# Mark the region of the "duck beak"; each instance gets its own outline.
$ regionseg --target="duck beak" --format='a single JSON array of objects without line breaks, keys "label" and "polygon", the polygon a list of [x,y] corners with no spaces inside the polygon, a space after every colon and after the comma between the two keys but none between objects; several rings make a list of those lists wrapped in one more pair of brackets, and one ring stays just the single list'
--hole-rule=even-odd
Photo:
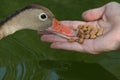
[{"label": "duck beak", "polygon": [[52,21],[53,23],[51,27],[50,26],[48,30],[50,30],[52,32],[59,34],[60,35],[67,36],[71,37],[69,36],[74,36],[74,34],[73,30],[61,23],[55,18],[54,17]]}]

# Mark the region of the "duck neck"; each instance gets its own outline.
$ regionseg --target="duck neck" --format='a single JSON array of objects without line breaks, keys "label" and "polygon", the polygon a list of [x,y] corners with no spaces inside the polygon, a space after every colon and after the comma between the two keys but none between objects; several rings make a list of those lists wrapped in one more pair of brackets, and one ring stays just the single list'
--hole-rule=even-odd
[{"label": "duck neck", "polygon": [[17,17],[15,18],[13,18],[9,20],[2,25],[1,24],[0,32],[0,36],[1,34],[3,38],[4,37],[11,34],[15,33],[16,31],[26,28],[22,25],[24,25],[24,23],[20,24],[19,20],[20,20],[22,19],[17,19]]}]

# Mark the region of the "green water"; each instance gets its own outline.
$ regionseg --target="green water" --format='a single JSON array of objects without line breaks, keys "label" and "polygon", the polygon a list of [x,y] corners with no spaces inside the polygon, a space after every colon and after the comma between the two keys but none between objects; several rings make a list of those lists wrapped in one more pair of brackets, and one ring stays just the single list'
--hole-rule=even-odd
[{"label": "green water", "polygon": [[[40,41],[40,37],[35,31],[29,30],[24,30],[16,32],[16,33],[5,38],[0,41],[0,80],[116,80],[120,79],[120,73],[119,69],[120,65],[119,66],[120,60],[120,55],[114,53],[120,53],[119,51],[116,51],[104,54],[98,55],[90,55],[81,53],[66,51],[60,50],[56,50],[49,48],[50,44],[49,43],[45,43]],[[1,2],[0,0],[0,20],[2,20],[9,15],[18,9],[22,8],[26,5],[33,3],[36,4],[40,4],[45,6],[49,8],[55,15],[57,19],[62,20],[82,20],[81,17],[82,12],[89,9],[99,7],[113,0],[62,0],[9,0],[11,1],[6,0],[2,0]],[[119,0],[115,0],[119,2],[120,2]]]}]

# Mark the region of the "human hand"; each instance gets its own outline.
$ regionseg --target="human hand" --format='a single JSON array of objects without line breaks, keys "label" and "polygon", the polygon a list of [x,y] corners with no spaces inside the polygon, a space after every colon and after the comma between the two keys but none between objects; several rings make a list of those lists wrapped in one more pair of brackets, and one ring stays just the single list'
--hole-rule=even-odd
[{"label": "human hand", "polygon": [[93,54],[97,54],[101,52],[107,51],[116,50],[120,47],[119,40],[120,42],[120,34],[119,36],[120,32],[120,4],[115,2],[111,2],[99,8],[94,9],[86,11],[87,12],[84,12],[82,16],[85,21],[86,21],[88,22],[74,21],[63,21],[61,22],[67,26],[74,26],[75,29],[78,25],[83,24],[87,24],[92,25],[96,27],[102,27],[104,28],[104,32],[103,35],[95,39],[89,39],[85,40],[83,44],[80,44],[76,42],[72,43],[69,43],[67,40],[56,35],[51,34],[45,35],[44,34],[41,38],[42,41],[51,42],[52,44],[51,43],[51,48],[62,49],[67,50],[71,50],[81,52],[85,52]]}]

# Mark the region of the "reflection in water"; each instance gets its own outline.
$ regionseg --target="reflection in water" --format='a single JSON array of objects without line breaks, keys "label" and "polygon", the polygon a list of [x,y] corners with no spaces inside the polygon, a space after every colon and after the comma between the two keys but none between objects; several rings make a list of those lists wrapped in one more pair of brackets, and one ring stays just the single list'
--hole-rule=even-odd
[{"label": "reflection in water", "polygon": [[35,71],[36,73],[36,68],[38,67],[33,67],[32,64],[22,63],[20,64],[18,64],[13,66],[9,65],[11,66],[1,67],[0,68],[0,80],[35,80],[33,79],[36,74]]},{"label": "reflection in water", "polygon": [[3,79],[6,73],[6,68],[4,67],[0,67],[0,80],[4,80]]},{"label": "reflection in water", "polygon": [[[4,67],[1,66],[0,69],[0,80],[80,80],[80,79],[84,80],[117,80],[113,75],[109,73],[99,65],[94,63],[92,64],[82,62],[66,61],[56,61],[45,60],[41,61],[38,61],[40,62],[34,61],[33,62],[31,61],[25,62],[14,65],[11,66],[11,65]],[[98,73],[96,75],[96,72],[100,72]],[[101,76],[100,78],[99,76],[99,75]],[[92,75],[91,73],[92,71]],[[97,78],[99,77],[99,78],[99,79]]]},{"label": "reflection in water", "polygon": [[[33,80],[33,78],[35,74],[35,67],[30,69],[27,67],[30,66],[30,65],[25,66],[27,65],[24,63],[22,64],[18,64],[17,67],[17,73],[16,80],[26,80],[26,76],[27,78],[28,76],[29,80]],[[31,71],[31,75],[30,72]],[[29,77],[28,75],[29,73]],[[33,70],[31,70],[31,69],[32,69]],[[28,71],[28,72],[27,73],[27,71]]]},{"label": "reflection in water", "polygon": [[23,67],[23,75],[22,80],[24,80],[26,73],[26,66],[24,62]]},{"label": "reflection in water", "polygon": [[32,72],[32,75],[30,76],[30,80],[34,80],[33,79],[35,72],[35,67]]},{"label": "reflection in water", "polygon": [[17,75],[16,80],[19,80],[21,75],[22,75],[22,65],[20,64],[18,64],[17,69]]},{"label": "reflection in water", "polygon": [[42,80],[58,80],[58,76],[56,72],[57,71],[51,70],[46,70],[44,76],[43,75]]},{"label": "reflection in water", "polygon": [[50,79],[51,78],[50,80],[58,80],[58,76],[55,71],[51,71]]}]

